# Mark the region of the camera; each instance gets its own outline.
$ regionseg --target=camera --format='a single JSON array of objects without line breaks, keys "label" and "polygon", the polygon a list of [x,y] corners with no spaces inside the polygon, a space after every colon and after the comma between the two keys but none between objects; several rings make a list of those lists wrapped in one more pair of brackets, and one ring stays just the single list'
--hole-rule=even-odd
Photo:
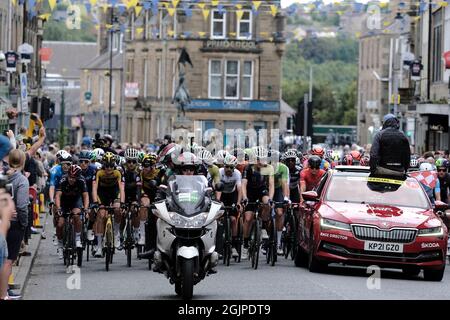
[{"label": "camera", "polygon": [[6,192],[10,194],[13,199],[13,187],[11,183],[8,183],[8,177],[5,175],[1,173],[0,174],[0,189],[2,188],[6,190]]}]

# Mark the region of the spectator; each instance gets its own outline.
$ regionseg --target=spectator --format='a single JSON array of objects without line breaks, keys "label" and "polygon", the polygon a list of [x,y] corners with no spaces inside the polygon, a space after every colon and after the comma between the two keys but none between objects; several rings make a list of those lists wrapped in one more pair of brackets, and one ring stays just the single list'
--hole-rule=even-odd
[{"label": "spectator", "polygon": [[[6,261],[8,257],[8,248],[6,240],[8,232],[10,226],[10,222],[15,211],[14,203],[10,195],[6,193],[4,189],[0,189],[0,205],[1,203],[0,210],[0,270],[2,270],[3,266]],[[0,276],[0,290],[4,287],[7,288],[8,282],[4,283],[3,284],[2,279]]]},{"label": "spectator", "polygon": [[450,178],[450,174],[447,172],[449,163],[447,159],[439,159],[436,161],[436,165],[438,173],[438,177],[440,185],[441,201],[446,203],[449,204],[449,198]]},{"label": "spectator", "polygon": [[399,121],[395,116],[391,114],[384,115],[382,130],[375,135],[371,149],[370,156],[370,168],[372,174],[385,175],[396,175],[403,174],[408,170],[410,163],[410,148],[408,139],[399,129]]},{"label": "spectator", "polygon": [[0,290],[0,299],[7,299],[13,296],[12,292],[7,290],[7,286],[8,280],[12,272],[12,265],[17,258],[19,253],[25,230],[28,224],[29,185],[27,178],[22,173],[26,157],[24,152],[16,149],[11,151],[9,154],[9,170],[7,170],[8,182],[12,184],[12,186],[16,211],[11,220],[10,228],[7,235],[8,255],[7,259],[0,272],[0,281],[1,285]]}]

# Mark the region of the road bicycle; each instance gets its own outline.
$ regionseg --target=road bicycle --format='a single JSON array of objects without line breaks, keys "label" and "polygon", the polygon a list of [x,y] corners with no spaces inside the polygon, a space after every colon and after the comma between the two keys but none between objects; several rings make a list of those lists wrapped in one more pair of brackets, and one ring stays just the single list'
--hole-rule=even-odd
[{"label": "road bicycle", "polygon": [[223,263],[227,266],[231,265],[230,264],[231,257],[232,253],[232,221],[231,216],[235,215],[235,217],[237,212],[237,208],[235,204],[231,205],[233,206],[225,206],[224,208],[223,225],[224,230],[223,259]]},{"label": "road bicycle", "polygon": [[[262,246],[265,250],[266,259],[266,263],[274,266],[277,260],[277,241],[276,216],[274,207],[272,204],[270,211],[270,217],[268,221],[264,222],[265,228],[268,234],[269,238],[264,240],[263,241]],[[274,204],[280,204],[275,202]]]},{"label": "road bicycle", "polygon": [[297,239],[298,221],[296,212],[299,208],[300,204],[298,203],[292,203],[287,206],[285,216],[283,229],[282,234],[281,241],[283,252],[285,259],[288,259],[289,255],[293,261],[297,252]]},{"label": "road bicycle", "polygon": [[63,235],[63,258],[64,264],[68,269],[73,267],[75,259],[77,259],[77,266],[80,267],[82,266],[83,248],[77,248],[76,245],[75,233],[74,220],[74,216],[79,215],[72,212],[60,212],[60,216],[64,218]]},{"label": "road bicycle", "polygon": [[[127,266],[131,268],[132,251],[136,244],[133,233],[133,228],[132,224],[133,218],[138,215],[138,211],[140,207],[137,203],[128,203],[127,206],[125,216],[125,227],[123,233],[123,246],[125,253],[127,257]],[[138,255],[139,253],[139,245],[138,247]]]},{"label": "road bicycle", "polygon": [[106,271],[109,271],[109,267],[113,260],[113,256],[115,252],[114,242],[113,221],[113,217],[115,213],[116,207],[112,206],[103,206],[98,209],[101,210],[106,210],[107,216],[106,225],[104,235],[104,241],[103,254],[105,258],[105,265]]}]

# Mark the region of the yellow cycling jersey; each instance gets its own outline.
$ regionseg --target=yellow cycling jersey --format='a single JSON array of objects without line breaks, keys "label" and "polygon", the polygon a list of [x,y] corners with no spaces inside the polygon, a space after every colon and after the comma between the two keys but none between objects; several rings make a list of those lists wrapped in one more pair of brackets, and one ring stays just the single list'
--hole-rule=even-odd
[{"label": "yellow cycling jersey", "polygon": [[104,169],[100,169],[102,170],[97,171],[95,180],[99,188],[118,188],[122,180],[122,174],[117,170],[113,170],[112,173],[108,174]]},{"label": "yellow cycling jersey", "polygon": [[160,173],[160,169],[154,169],[148,172],[144,172],[144,170],[142,170],[140,174],[143,188],[147,189],[151,189],[155,187],[152,187],[150,182],[153,180],[158,180]]}]

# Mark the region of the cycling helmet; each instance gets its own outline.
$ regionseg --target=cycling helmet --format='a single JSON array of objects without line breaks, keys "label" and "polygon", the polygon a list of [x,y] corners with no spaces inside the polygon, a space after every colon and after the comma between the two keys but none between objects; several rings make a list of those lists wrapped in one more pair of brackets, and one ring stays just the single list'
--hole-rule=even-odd
[{"label": "cycling helmet", "polygon": [[106,152],[102,159],[103,163],[106,165],[115,165],[116,163],[116,156],[111,152]]},{"label": "cycling helmet", "polygon": [[434,169],[432,164],[431,164],[427,162],[424,162],[420,164],[419,170],[422,171],[432,171]]},{"label": "cycling helmet", "polygon": [[224,162],[225,157],[229,154],[226,150],[219,150],[216,155],[216,159],[218,164],[223,164]]},{"label": "cycling helmet", "polygon": [[93,157],[93,159],[91,160],[99,162],[103,160],[102,159],[105,154],[104,150],[100,148],[95,148],[97,149],[94,149],[92,153]]},{"label": "cycling helmet", "polygon": [[108,134],[105,134],[103,138],[103,139],[107,141],[111,144],[112,144],[114,140],[112,136]]},{"label": "cycling helmet", "polygon": [[67,152],[63,153],[62,153],[60,161],[61,163],[64,162],[72,162],[73,160],[71,154]]},{"label": "cycling helmet", "polygon": [[183,152],[178,158],[178,164],[182,166],[187,166],[198,165],[200,161],[199,160],[196,155],[190,152]]},{"label": "cycling helmet", "polygon": [[275,150],[271,150],[273,149],[269,150],[269,154],[268,155],[271,160],[277,162],[281,160],[281,153],[279,151]]},{"label": "cycling helmet", "polygon": [[353,165],[353,158],[351,154],[346,154],[348,155],[345,155],[343,160],[342,163],[342,164],[347,165]]},{"label": "cycling helmet", "polygon": [[177,146],[175,143],[174,143],[170,143],[162,149],[157,160],[158,162],[165,163],[169,162],[170,159],[171,161],[172,153],[176,150]]},{"label": "cycling helmet", "polygon": [[283,160],[293,159],[297,159],[298,158],[297,151],[294,149],[288,149],[283,155]]},{"label": "cycling helmet", "polygon": [[308,160],[308,164],[309,168],[315,169],[319,169],[322,161],[320,157],[315,155],[312,155]]},{"label": "cycling helmet", "polygon": [[68,171],[68,176],[72,178],[76,178],[80,177],[82,170],[78,165],[71,165]]},{"label": "cycling helmet", "polygon": [[142,161],[142,165],[145,167],[147,167],[155,165],[157,161],[157,156],[154,154],[145,154]]},{"label": "cycling helmet", "polygon": [[66,151],[64,150],[60,150],[56,153],[56,157],[58,161],[62,161],[60,160],[64,157],[62,156],[65,155],[70,154]]},{"label": "cycling helmet", "polygon": [[265,160],[268,156],[269,152],[268,151],[265,147],[261,146],[257,146],[257,147],[252,148],[253,156],[254,156],[258,159]]},{"label": "cycling helmet", "polygon": [[126,160],[137,160],[139,155],[139,151],[133,148],[129,148],[125,151],[124,156]]},{"label": "cycling helmet", "polygon": [[334,151],[332,149],[328,149],[326,152],[326,155],[330,160]]},{"label": "cycling helmet", "polygon": [[361,158],[361,153],[359,151],[355,150],[354,150],[350,152],[350,154],[354,160],[359,161]]},{"label": "cycling helmet", "polygon": [[212,166],[215,160],[210,151],[209,151],[205,149],[201,149],[197,154],[198,159],[207,165]]},{"label": "cycling helmet", "polygon": [[227,166],[231,166],[235,167],[238,163],[238,159],[233,155],[229,154],[225,157],[224,161],[224,165]]},{"label": "cycling helmet", "polygon": [[341,158],[340,153],[337,151],[335,151],[333,152],[331,157],[332,161],[339,162]]},{"label": "cycling helmet", "polygon": [[92,156],[91,152],[87,150],[82,150],[79,155],[79,157],[78,155],[79,160],[88,160],[90,161]]},{"label": "cycling helmet", "polygon": [[437,168],[441,167],[448,168],[448,164],[449,164],[448,160],[447,160],[443,158],[440,158],[436,160],[436,166]]},{"label": "cycling helmet", "polygon": [[415,158],[411,158],[410,163],[410,167],[413,168],[417,168],[419,167],[419,163],[417,159]]},{"label": "cycling helmet", "polygon": [[314,146],[312,149],[312,155],[314,155],[318,156],[322,158],[323,157],[325,152],[323,148],[320,146]]},{"label": "cycling helmet", "polygon": [[370,160],[369,156],[365,155],[367,156],[363,156],[360,161],[360,165],[363,166],[369,166]]},{"label": "cycling helmet", "polygon": [[115,158],[115,162],[117,166],[120,166],[126,163],[126,162],[125,158],[118,155],[116,155]]},{"label": "cycling helmet", "polygon": [[146,154],[144,153],[146,152],[140,151],[138,153],[137,159],[139,163],[143,163],[142,162]]}]

